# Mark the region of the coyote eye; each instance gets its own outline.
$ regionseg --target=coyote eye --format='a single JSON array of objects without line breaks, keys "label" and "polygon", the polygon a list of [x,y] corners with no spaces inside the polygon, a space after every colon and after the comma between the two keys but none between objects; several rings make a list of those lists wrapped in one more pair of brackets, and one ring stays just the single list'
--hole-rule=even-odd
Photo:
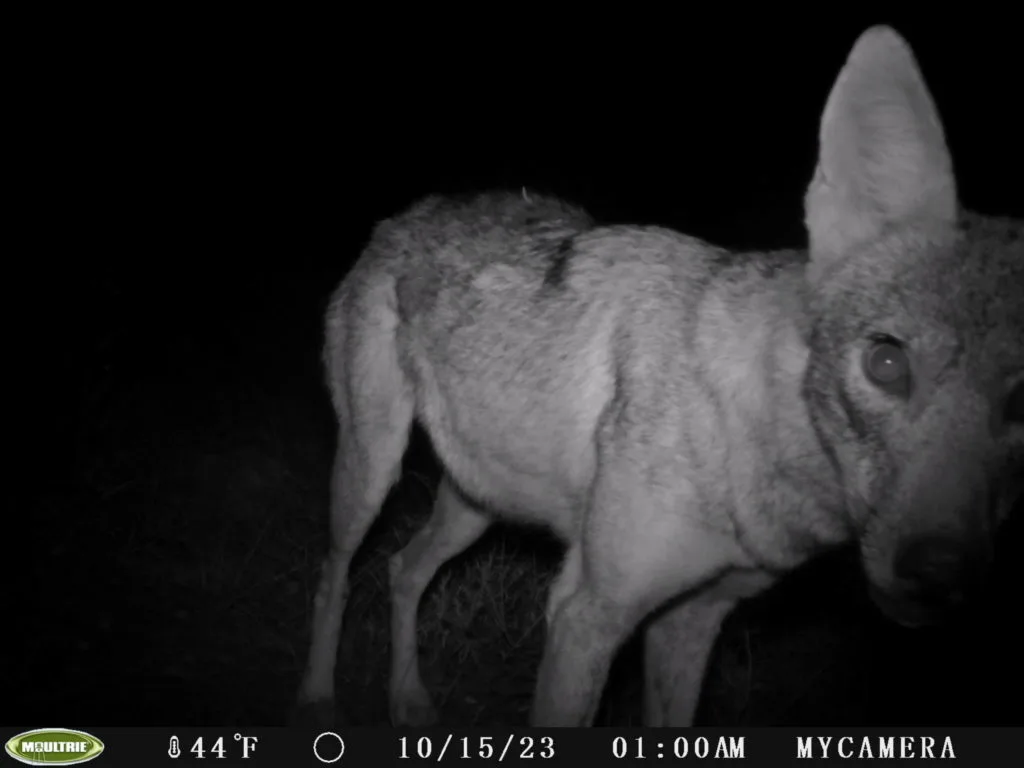
[{"label": "coyote eye", "polygon": [[875,340],[865,351],[863,361],[863,368],[866,376],[877,386],[894,395],[906,396],[909,392],[910,368],[909,361],[902,347],[895,339],[884,337]]}]

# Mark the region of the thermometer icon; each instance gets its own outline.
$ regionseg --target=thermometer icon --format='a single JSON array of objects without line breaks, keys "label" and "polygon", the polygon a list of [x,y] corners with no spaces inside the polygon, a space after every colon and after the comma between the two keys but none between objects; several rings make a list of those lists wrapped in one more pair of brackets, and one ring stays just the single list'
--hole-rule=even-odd
[{"label": "thermometer icon", "polygon": [[178,758],[181,754],[178,737],[173,734],[170,739],[168,754],[171,758]]}]

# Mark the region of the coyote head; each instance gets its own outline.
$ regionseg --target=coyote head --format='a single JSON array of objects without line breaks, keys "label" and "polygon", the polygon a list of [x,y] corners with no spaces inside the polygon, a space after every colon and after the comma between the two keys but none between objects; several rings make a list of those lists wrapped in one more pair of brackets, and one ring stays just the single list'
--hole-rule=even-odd
[{"label": "coyote head", "polygon": [[829,96],[821,122],[819,162],[805,200],[811,257],[808,273],[811,312],[810,357],[804,385],[812,420],[841,477],[851,526],[856,533],[873,597],[883,612],[905,625],[931,624],[962,602],[983,577],[992,555],[994,531],[1024,488],[1024,223],[961,214],[952,166],[939,116],[909,47],[893,30],[879,26],[864,33],[855,45]]}]

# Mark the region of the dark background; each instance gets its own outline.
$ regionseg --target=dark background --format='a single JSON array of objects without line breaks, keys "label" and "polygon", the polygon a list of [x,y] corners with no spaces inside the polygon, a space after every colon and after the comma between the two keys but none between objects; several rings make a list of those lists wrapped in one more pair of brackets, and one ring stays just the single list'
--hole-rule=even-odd
[{"label": "dark background", "polygon": [[[7,275],[13,344],[8,359],[19,394],[10,402],[10,445],[18,456],[8,517],[3,722],[34,727],[129,724],[276,724],[285,721],[305,660],[310,605],[326,537],[326,489],[335,434],[318,360],[325,299],[364,245],[373,223],[428,193],[526,186],[571,198],[605,221],[664,224],[736,249],[803,245],[802,196],[815,164],[817,118],[856,35],[872,23],[892,23],[912,45],[941,112],[965,204],[988,213],[1021,215],[1020,55],[1011,18],[930,17],[740,18],[717,24],[679,17],[564,17],[512,7],[427,22],[383,6],[383,18],[120,19],[96,37],[66,18],[18,68],[24,107],[11,119],[25,134],[14,148],[30,170],[17,195],[26,233]],[[1019,522],[1006,531],[992,589],[973,614],[945,629],[913,633],[889,625],[870,607],[856,561],[845,552],[810,566],[729,618],[710,673],[699,721],[725,725],[1021,724],[1024,674],[1016,625],[1022,577]],[[498,528],[441,573],[421,607],[423,672],[448,724],[524,723],[544,632],[538,620],[560,549],[540,535]],[[343,716],[363,725],[387,722],[386,555],[400,548],[428,510],[438,471],[422,438],[417,438],[400,481],[352,570],[353,591],[338,665]],[[614,669],[600,723],[639,724],[639,652],[633,642]]]}]

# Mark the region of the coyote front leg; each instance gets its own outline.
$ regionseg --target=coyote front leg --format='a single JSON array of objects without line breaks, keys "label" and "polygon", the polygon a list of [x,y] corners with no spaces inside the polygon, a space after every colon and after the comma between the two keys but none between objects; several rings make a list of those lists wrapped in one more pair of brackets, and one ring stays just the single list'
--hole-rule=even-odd
[{"label": "coyote front leg", "polygon": [[[583,577],[576,591],[561,602],[550,623],[544,657],[541,664],[530,724],[537,726],[588,726],[593,722],[614,653],[638,620],[630,606],[618,604],[597,592],[587,578]],[[575,555],[567,557],[570,564]]]},{"label": "coyote front leg", "polygon": [[[666,493],[661,467],[639,482],[634,472],[639,464],[630,454],[632,447],[621,457],[607,456],[595,486],[580,542],[571,545],[564,568],[573,572],[558,579],[574,585],[554,611],[549,609],[550,623],[530,720],[534,726],[587,726],[593,723],[614,654],[630,633],[648,613],[672,596],[710,584],[729,569],[736,557],[735,545],[693,523],[694,501],[687,487],[677,483]],[[676,642],[671,633],[680,630],[673,625],[663,642]]]},{"label": "coyote front leg", "polygon": [[650,727],[688,727],[692,725],[699,702],[708,663],[723,622],[736,603],[732,599],[699,594],[669,609],[663,614],[654,619],[646,631],[644,642],[644,666],[645,678],[644,701],[644,725]]}]

